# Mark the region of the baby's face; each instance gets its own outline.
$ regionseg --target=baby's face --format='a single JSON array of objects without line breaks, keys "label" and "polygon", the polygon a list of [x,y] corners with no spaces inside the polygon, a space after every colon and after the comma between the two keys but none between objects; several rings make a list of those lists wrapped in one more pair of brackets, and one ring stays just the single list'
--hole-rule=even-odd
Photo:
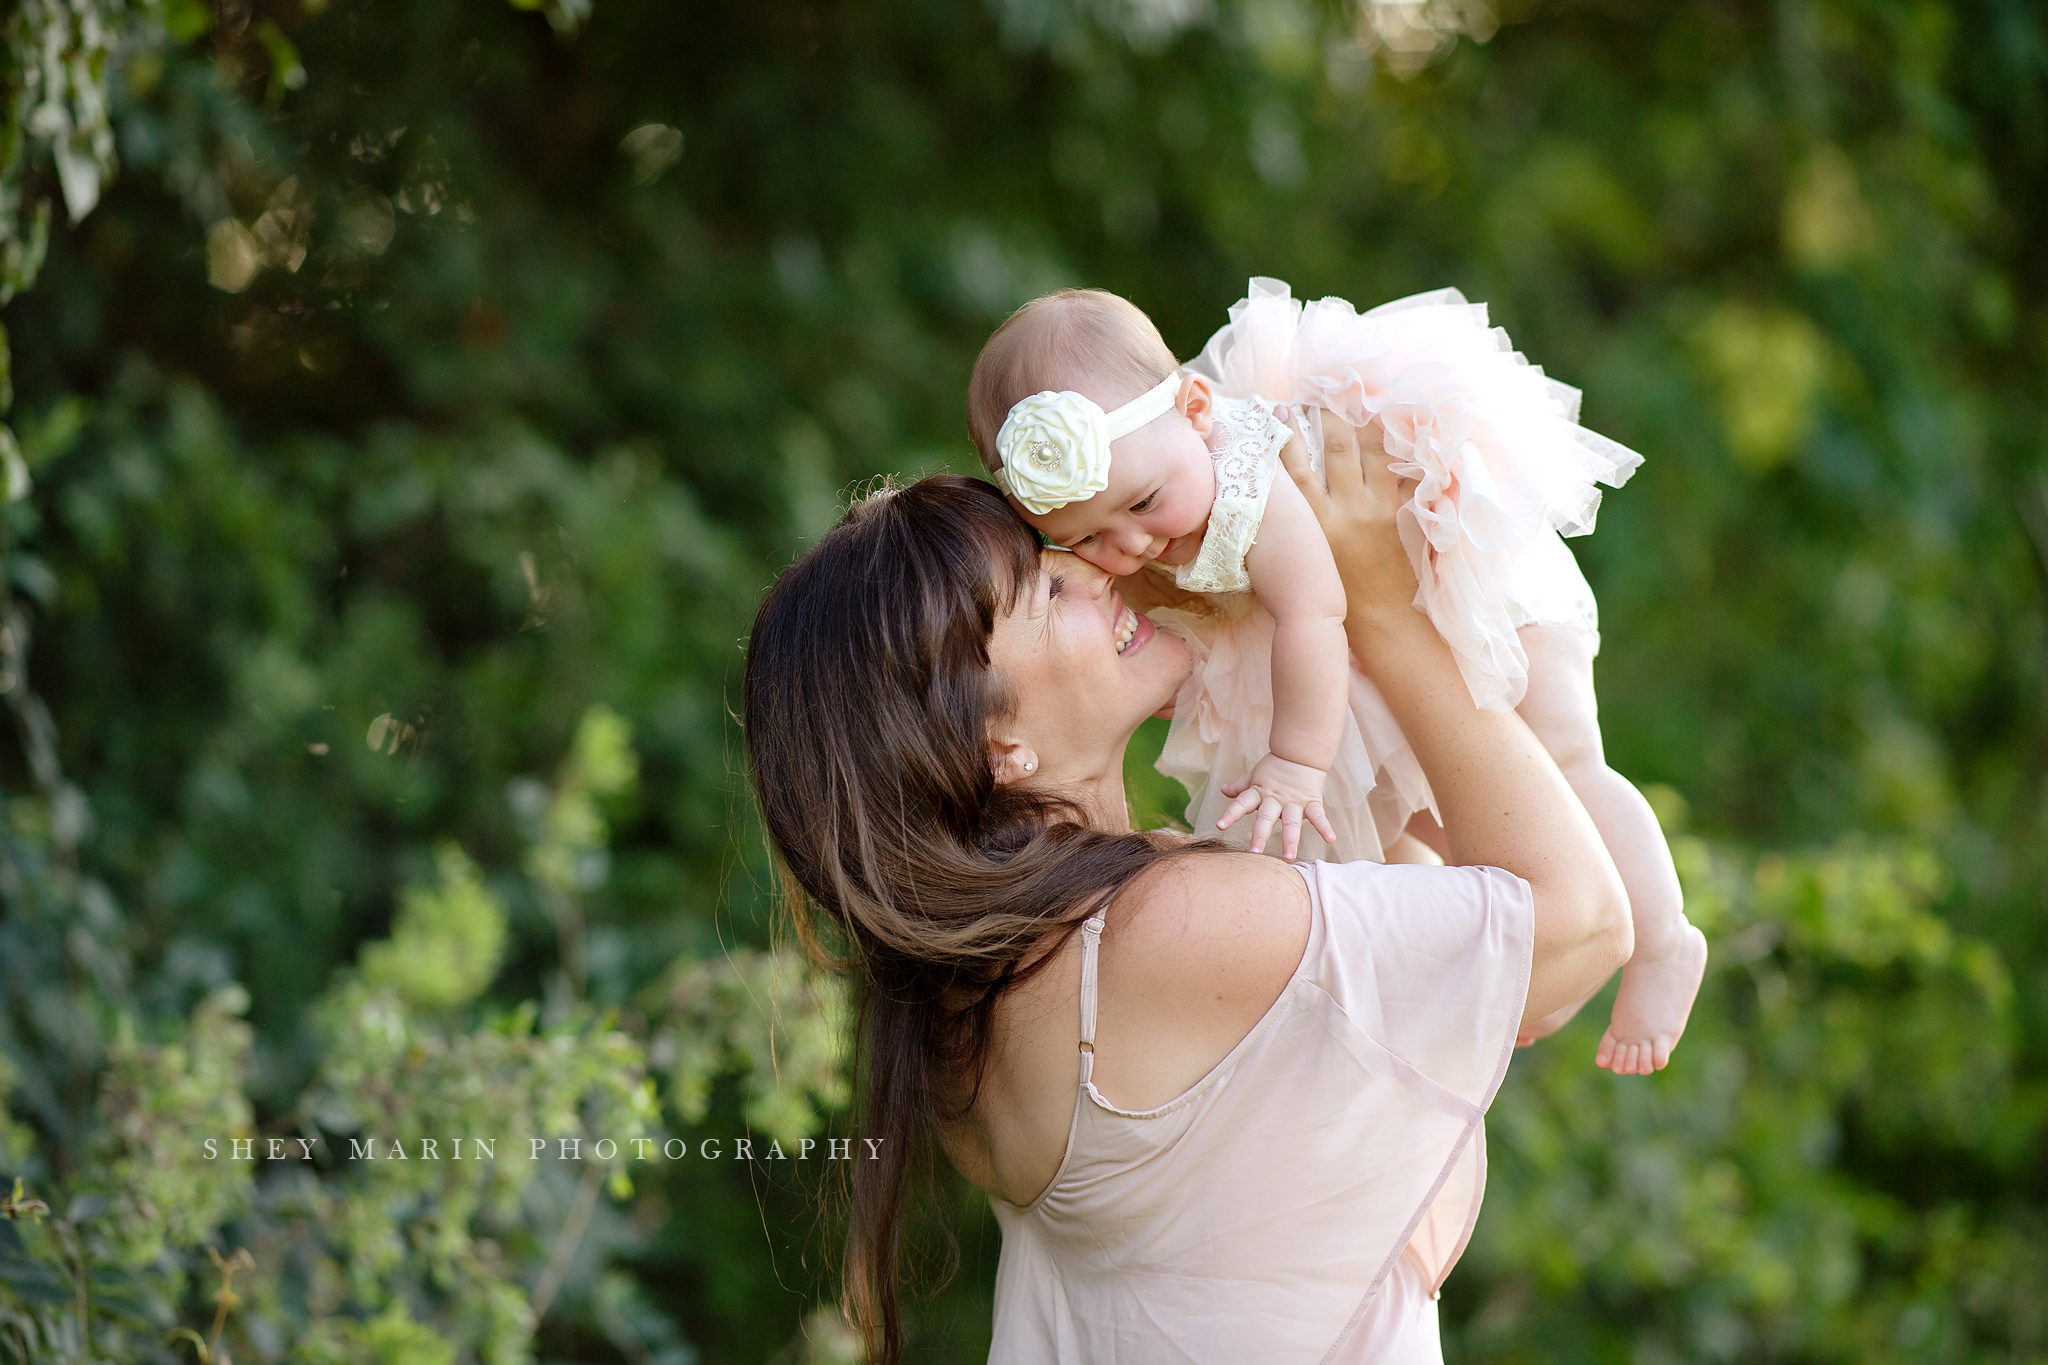
[{"label": "baby's face", "polygon": [[1172,566],[1189,563],[1197,553],[1215,497],[1214,468],[1206,443],[1209,426],[1207,384],[1194,380],[1200,392],[1184,401],[1185,411],[1173,410],[1112,443],[1107,488],[1094,496],[1041,516],[1024,513],[1026,520],[1050,540],[1114,576],[1130,575],[1155,559]]}]

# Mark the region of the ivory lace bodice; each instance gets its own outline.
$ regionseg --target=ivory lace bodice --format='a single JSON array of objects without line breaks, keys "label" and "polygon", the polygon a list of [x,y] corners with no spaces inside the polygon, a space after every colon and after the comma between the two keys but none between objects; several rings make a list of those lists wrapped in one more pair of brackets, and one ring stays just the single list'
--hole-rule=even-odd
[{"label": "ivory lace bodice", "polygon": [[1217,398],[1209,447],[1216,477],[1216,496],[1197,557],[1175,571],[1175,583],[1184,590],[1202,593],[1246,592],[1252,585],[1245,559],[1255,543],[1279,463],[1279,455],[1291,434],[1269,401],[1254,395],[1246,398]]}]

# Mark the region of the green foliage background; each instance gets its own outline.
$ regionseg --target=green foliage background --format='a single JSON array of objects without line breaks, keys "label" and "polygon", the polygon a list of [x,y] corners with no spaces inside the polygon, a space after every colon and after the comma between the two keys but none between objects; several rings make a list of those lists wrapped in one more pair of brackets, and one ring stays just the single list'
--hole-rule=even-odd
[{"label": "green foliage background", "polygon": [[[0,745],[0,1173],[24,1181],[0,1226],[0,1359],[85,1360],[794,1362],[837,1359],[823,1183],[767,1162],[351,1160],[348,1137],[778,1135],[844,1132],[835,994],[777,947],[728,709],[757,594],[865,478],[970,466],[960,395],[977,345],[1016,302],[1063,282],[1132,296],[1190,354],[1256,272],[1363,304],[1454,283],[1586,400],[1586,420],[1649,458],[1577,549],[1604,607],[1601,679],[1611,760],[1652,790],[1715,959],[1674,1067],[1648,1082],[1591,1068],[1602,1008],[1517,1062],[1493,1116],[1488,1211],[1443,1304],[1453,1360],[2048,1360],[2048,938],[2044,590],[2048,577],[2047,23],[2027,0],[1342,0],[929,0],[676,6],[621,0],[16,0],[0,23],[0,300],[13,349],[0,685],[15,725]],[[966,1195],[952,1205],[962,1269],[916,1316],[918,1359],[980,1358],[996,1234]],[[321,1160],[205,1161],[204,1137],[321,1138]],[[1133,790],[1155,818],[1175,803],[1135,753]],[[250,1251],[226,1302],[209,1249]]]}]

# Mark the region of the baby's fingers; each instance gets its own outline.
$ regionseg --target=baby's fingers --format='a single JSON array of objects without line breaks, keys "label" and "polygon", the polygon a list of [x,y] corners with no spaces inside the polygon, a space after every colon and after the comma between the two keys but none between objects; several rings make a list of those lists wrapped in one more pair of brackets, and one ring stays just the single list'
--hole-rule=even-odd
[{"label": "baby's fingers", "polygon": [[1288,803],[1282,806],[1281,821],[1283,845],[1282,852],[1285,859],[1291,862],[1295,860],[1299,849],[1301,829],[1304,811],[1302,805],[1295,803]]},{"label": "baby's fingers", "polygon": [[1227,830],[1240,819],[1261,806],[1261,796],[1257,788],[1247,779],[1238,785],[1238,793],[1232,793],[1227,786],[1221,790],[1226,795],[1234,795],[1234,799],[1218,818],[1217,825],[1218,830]]},{"label": "baby's fingers", "polygon": [[1254,853],[1263,853],[1272,831],[1281,814],[1282,804],[1278,797],[1268,796],[1259,805],[1249,850]]},{"label": "baby's fingers", "polygon": [[1337,841],[1333,826],[1328,819],[1324,806],[1320,801],[1311,801],[1306,804],[1304,812],[1307,820],[1333,849]]}]

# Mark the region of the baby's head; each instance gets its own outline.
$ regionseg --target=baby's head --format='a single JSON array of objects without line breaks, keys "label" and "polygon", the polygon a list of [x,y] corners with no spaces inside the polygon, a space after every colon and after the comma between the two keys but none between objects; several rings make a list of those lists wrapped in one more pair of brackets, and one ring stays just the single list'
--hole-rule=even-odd
[{"label": "baby's head", "polygon": [[1207,450],[1214,401],[1206,380],[1180,377],[1178,364],[1146,314],[1124,299],[1100,290],[1066,290],[1026,303],[993,334],[976,361],[968,395],[969,429],[984,462],[1028,521],[1051,540],[1115,575],[1133,573],[1151,559],[1180,565],[1194,558],[1215,496],[1214,470]]}]

